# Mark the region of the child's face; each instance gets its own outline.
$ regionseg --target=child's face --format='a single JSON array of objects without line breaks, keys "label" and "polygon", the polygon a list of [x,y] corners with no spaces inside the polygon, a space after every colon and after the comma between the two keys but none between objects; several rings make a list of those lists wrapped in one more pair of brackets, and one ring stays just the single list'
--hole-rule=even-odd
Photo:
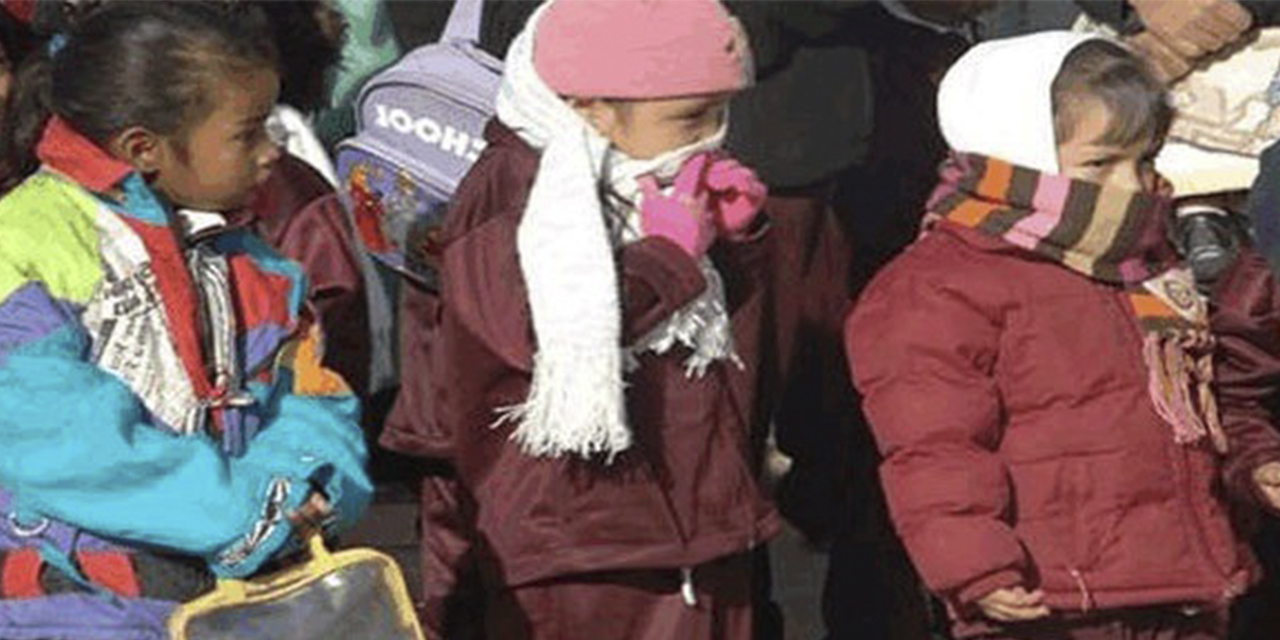
[{"label": "child's face", "polygon": [[595,99],[574,102],[578,112],[621,151],[633,159],[646,160],[710,137],[720,129],[726,116],[729,95],[717,95],[655,100],[621,101],[607,101]]},{"label": "child's face", "polygon": [[229,77],[220,75],[209,80],[210,84],[206,89],[217,101],[203,121],[187,130],[181,140],[176,136],[163,138],[161,143],[165,148],[155,173],[154,186],[177,206],[208,211],[231,211],[244,205],[252,191],[266,179],[280,154],[278,147],[270,140],[265,124],[278,98],[279,78],[273,71],[255,70]]},{"label": "child's face", "polygon": [[1057,151],[1060,173],[1065,176],[1097,183],[1105,183],[1134,191],[1158,192],[1159,178],[1154,165],[1154,159],[1163,144],[1163,139],[1143,139],[1127,146],[1111,143],[1106,140],[1112,117],[1106,106],[1097,100],[1091,100],[1076,107],[1074,131],[1070,139],[1058,143]]}]

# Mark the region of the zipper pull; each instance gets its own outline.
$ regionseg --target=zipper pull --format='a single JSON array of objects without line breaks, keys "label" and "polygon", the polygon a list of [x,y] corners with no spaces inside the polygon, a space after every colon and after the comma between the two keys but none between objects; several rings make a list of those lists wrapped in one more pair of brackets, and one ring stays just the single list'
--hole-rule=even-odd
[{"label": "zipper pull", "polygon": [[1078,569],[1070,568],[1069,573],[1076,582],[1081,595],[1081,609],[1082,613],[1089,613],[1093,608],[1094,601],[1082,573]]},{"label": "zipper pull", "polygon": [[683,568],[680,570],[682,575],[681,594],[686,605],[691,608],[695,608],[698,603],[693,581],[693,570],[690,568]]}]

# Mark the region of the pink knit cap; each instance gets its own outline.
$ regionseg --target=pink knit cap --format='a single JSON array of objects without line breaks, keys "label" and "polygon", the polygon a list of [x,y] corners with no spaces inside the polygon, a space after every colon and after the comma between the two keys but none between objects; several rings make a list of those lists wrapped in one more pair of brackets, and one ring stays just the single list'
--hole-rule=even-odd
[{"label": "pink knit cap", "polygon": [[659,99],[738,91],[750,85],[751,53],[743,30],[717,0],[553,0],[538,23],[534,43],[534,65],[539,75],[552,90],[565,96],[629,99]]}]

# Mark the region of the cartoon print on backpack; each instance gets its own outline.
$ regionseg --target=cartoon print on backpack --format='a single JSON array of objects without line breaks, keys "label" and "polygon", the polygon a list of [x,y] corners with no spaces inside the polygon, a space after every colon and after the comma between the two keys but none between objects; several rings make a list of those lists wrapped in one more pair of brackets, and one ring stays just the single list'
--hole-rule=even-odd
[{"label": "cartoon print on backpack", "polygon": [[440,234],[446,201],[432,197],[416,183],[412,175],[403,169],[395,173],[394,184],[384,202],[384,213],[381,222],[383,232],[402,252],[406,269],[425,278],[439,268]]},{"label": "cartoon print on backpack", "polygon": [[369,177],[372,170],[368,164],[359,164],[352,168],[349,174],[347,190],[352,200],[351,207],[360,239],[368,250],[378,253],[387,251],[390,247],[381,230],[379,221],[383,213],[383,206],[379,193],[371,189]]}]

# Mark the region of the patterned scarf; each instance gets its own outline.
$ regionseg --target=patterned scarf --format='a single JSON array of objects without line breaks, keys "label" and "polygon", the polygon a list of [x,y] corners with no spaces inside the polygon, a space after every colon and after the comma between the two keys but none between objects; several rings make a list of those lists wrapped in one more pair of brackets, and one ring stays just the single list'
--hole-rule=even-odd
[{"label": "patterned scarf", "polygon": [[1209,331],[1206,305],[1196,293],[1190,273],[1177,265],[1178,259],[1165,234],[1170,204],[1166,198],[1040,172],[975,154],[954,154],[942,168],[940,184],[931,197],[928,209],[933,217],[998,238],[1091,278],[1123,288],[1144,338],[1143,354],[1149,373],[1149,392],[1158,414],[1172,426],[1176,442],[1188,445],[1208,436],[1217,450],[1225,454],[1227,448],[1213,393],[1213,340]]}]

